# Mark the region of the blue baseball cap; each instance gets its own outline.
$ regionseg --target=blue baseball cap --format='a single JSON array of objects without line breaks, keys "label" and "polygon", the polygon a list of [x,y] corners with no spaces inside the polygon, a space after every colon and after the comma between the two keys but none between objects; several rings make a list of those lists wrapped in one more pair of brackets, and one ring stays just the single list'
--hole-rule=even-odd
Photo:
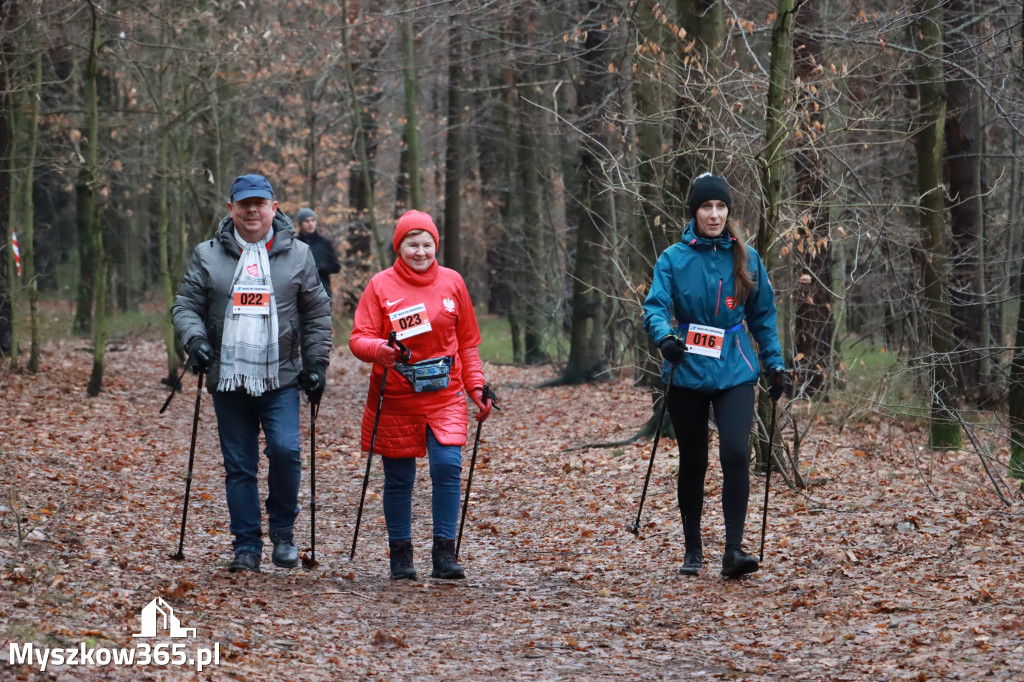
[{"label": "blue baseball cap", "polygon": [[265,199],[272,200],[274,195],[272,187],[268,180],[264,176],[256,174],[249,174],[237,177],[232,184],[229,199],[232,201],[242,200],[252,197],[260,197]]}]

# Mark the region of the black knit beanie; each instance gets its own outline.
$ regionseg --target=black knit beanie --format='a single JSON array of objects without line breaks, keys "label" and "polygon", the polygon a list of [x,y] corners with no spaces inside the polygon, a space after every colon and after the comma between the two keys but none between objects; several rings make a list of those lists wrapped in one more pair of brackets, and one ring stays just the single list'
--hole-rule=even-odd
[{"label": "black knit beanie", "polygon": [[712,200],[719,200],[724,202],[731,213],[731,195],[729,187],[725,179],[721,176],[715,175],[709,172],[705,172],[698,176],[693,182],[690,189],[687,202],[691,217],[696,217],[697,210],[704,202]]}]

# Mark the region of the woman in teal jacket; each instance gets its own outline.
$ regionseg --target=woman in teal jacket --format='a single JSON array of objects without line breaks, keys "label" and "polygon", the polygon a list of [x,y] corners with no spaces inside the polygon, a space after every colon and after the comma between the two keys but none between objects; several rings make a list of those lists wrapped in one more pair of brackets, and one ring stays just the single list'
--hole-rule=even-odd
[{"label": "woman in teal jacket", "polygon": [[[758,561],[741,550],[749,489],[749,439],[754,413],[754,388],[760,374],[759,364],[766,369],[770,393],[776,400],[785,388],[784,364],[777,333],[774,294],[765,269],[755,249],[745,245],[730,217],[731,195],[725,179],[706,172],[693,180],[687,204],[693,218],[683,230],[681,241],[667,248],[656,261],[651,288],[644,304],[644,327],[665,358],[662,371],[664,381],[671,382],[667,405],[678,440],[680,462],[677,489],[685,540],[683,575],[696,575],[704,563],[700,530],[705,476],[708,464],[708,410],[713,407],[720,440],[719,456],[723,472],[723,507],[726,533],[721,575],[734,578],[758,570]],[[751,333],[761,350],[755,355],[750,338]]]}]

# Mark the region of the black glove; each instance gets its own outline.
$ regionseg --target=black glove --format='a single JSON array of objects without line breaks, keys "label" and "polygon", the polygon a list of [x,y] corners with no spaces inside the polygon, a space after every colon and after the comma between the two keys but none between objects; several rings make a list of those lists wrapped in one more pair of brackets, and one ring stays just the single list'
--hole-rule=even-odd
[{"label": "black glove", "polygon": [[768,370],[767,374],[768,392],[769,396],[772,401],[776,401],[785,393],[789,393],[790,387],[789,380],[783,368],[773,368]]},{"label": "black glove", "polygon": [[326,367],[315,365],[301,371],[298,375],[297,380],[298,385],[305,393],[310,403],[319,403],[326,385]]},{"label": "black glove", "polygon": [[686,349],[682,342],[675,336],[669,335],[664,338],[659,344],[660,351],[664,359],[669,363],[673,365],[677,365],[682,363],[686,354]]},{"label": "black glove", "polygon": [[213,365],[213,349],[204,337],[195,337],[189,344],[187,348],[187,352],[189,356],[188,365],[192,369],[194,373],[200,373],[207,374]]}]

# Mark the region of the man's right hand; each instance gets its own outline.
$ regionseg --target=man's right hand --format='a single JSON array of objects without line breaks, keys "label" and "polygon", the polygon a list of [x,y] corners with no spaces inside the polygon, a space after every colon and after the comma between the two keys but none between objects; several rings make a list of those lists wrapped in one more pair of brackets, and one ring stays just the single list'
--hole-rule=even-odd
[{"label": "man's right hand", "polygon": [[659,348],[664,359],[669,363],[673,365],[677,365],[682,363],[686,355],[686,351],[685,347],[677,337],[669,335],[662,340],[659,344]]},{"label": "man's right hand", "polygon": [[193,372],[207,374],[212,367],[213,363],[213,349],[204,337],[197,337],[190,342],[187,348],[187,352],[189,356],[188,366],[192,368]]}]

